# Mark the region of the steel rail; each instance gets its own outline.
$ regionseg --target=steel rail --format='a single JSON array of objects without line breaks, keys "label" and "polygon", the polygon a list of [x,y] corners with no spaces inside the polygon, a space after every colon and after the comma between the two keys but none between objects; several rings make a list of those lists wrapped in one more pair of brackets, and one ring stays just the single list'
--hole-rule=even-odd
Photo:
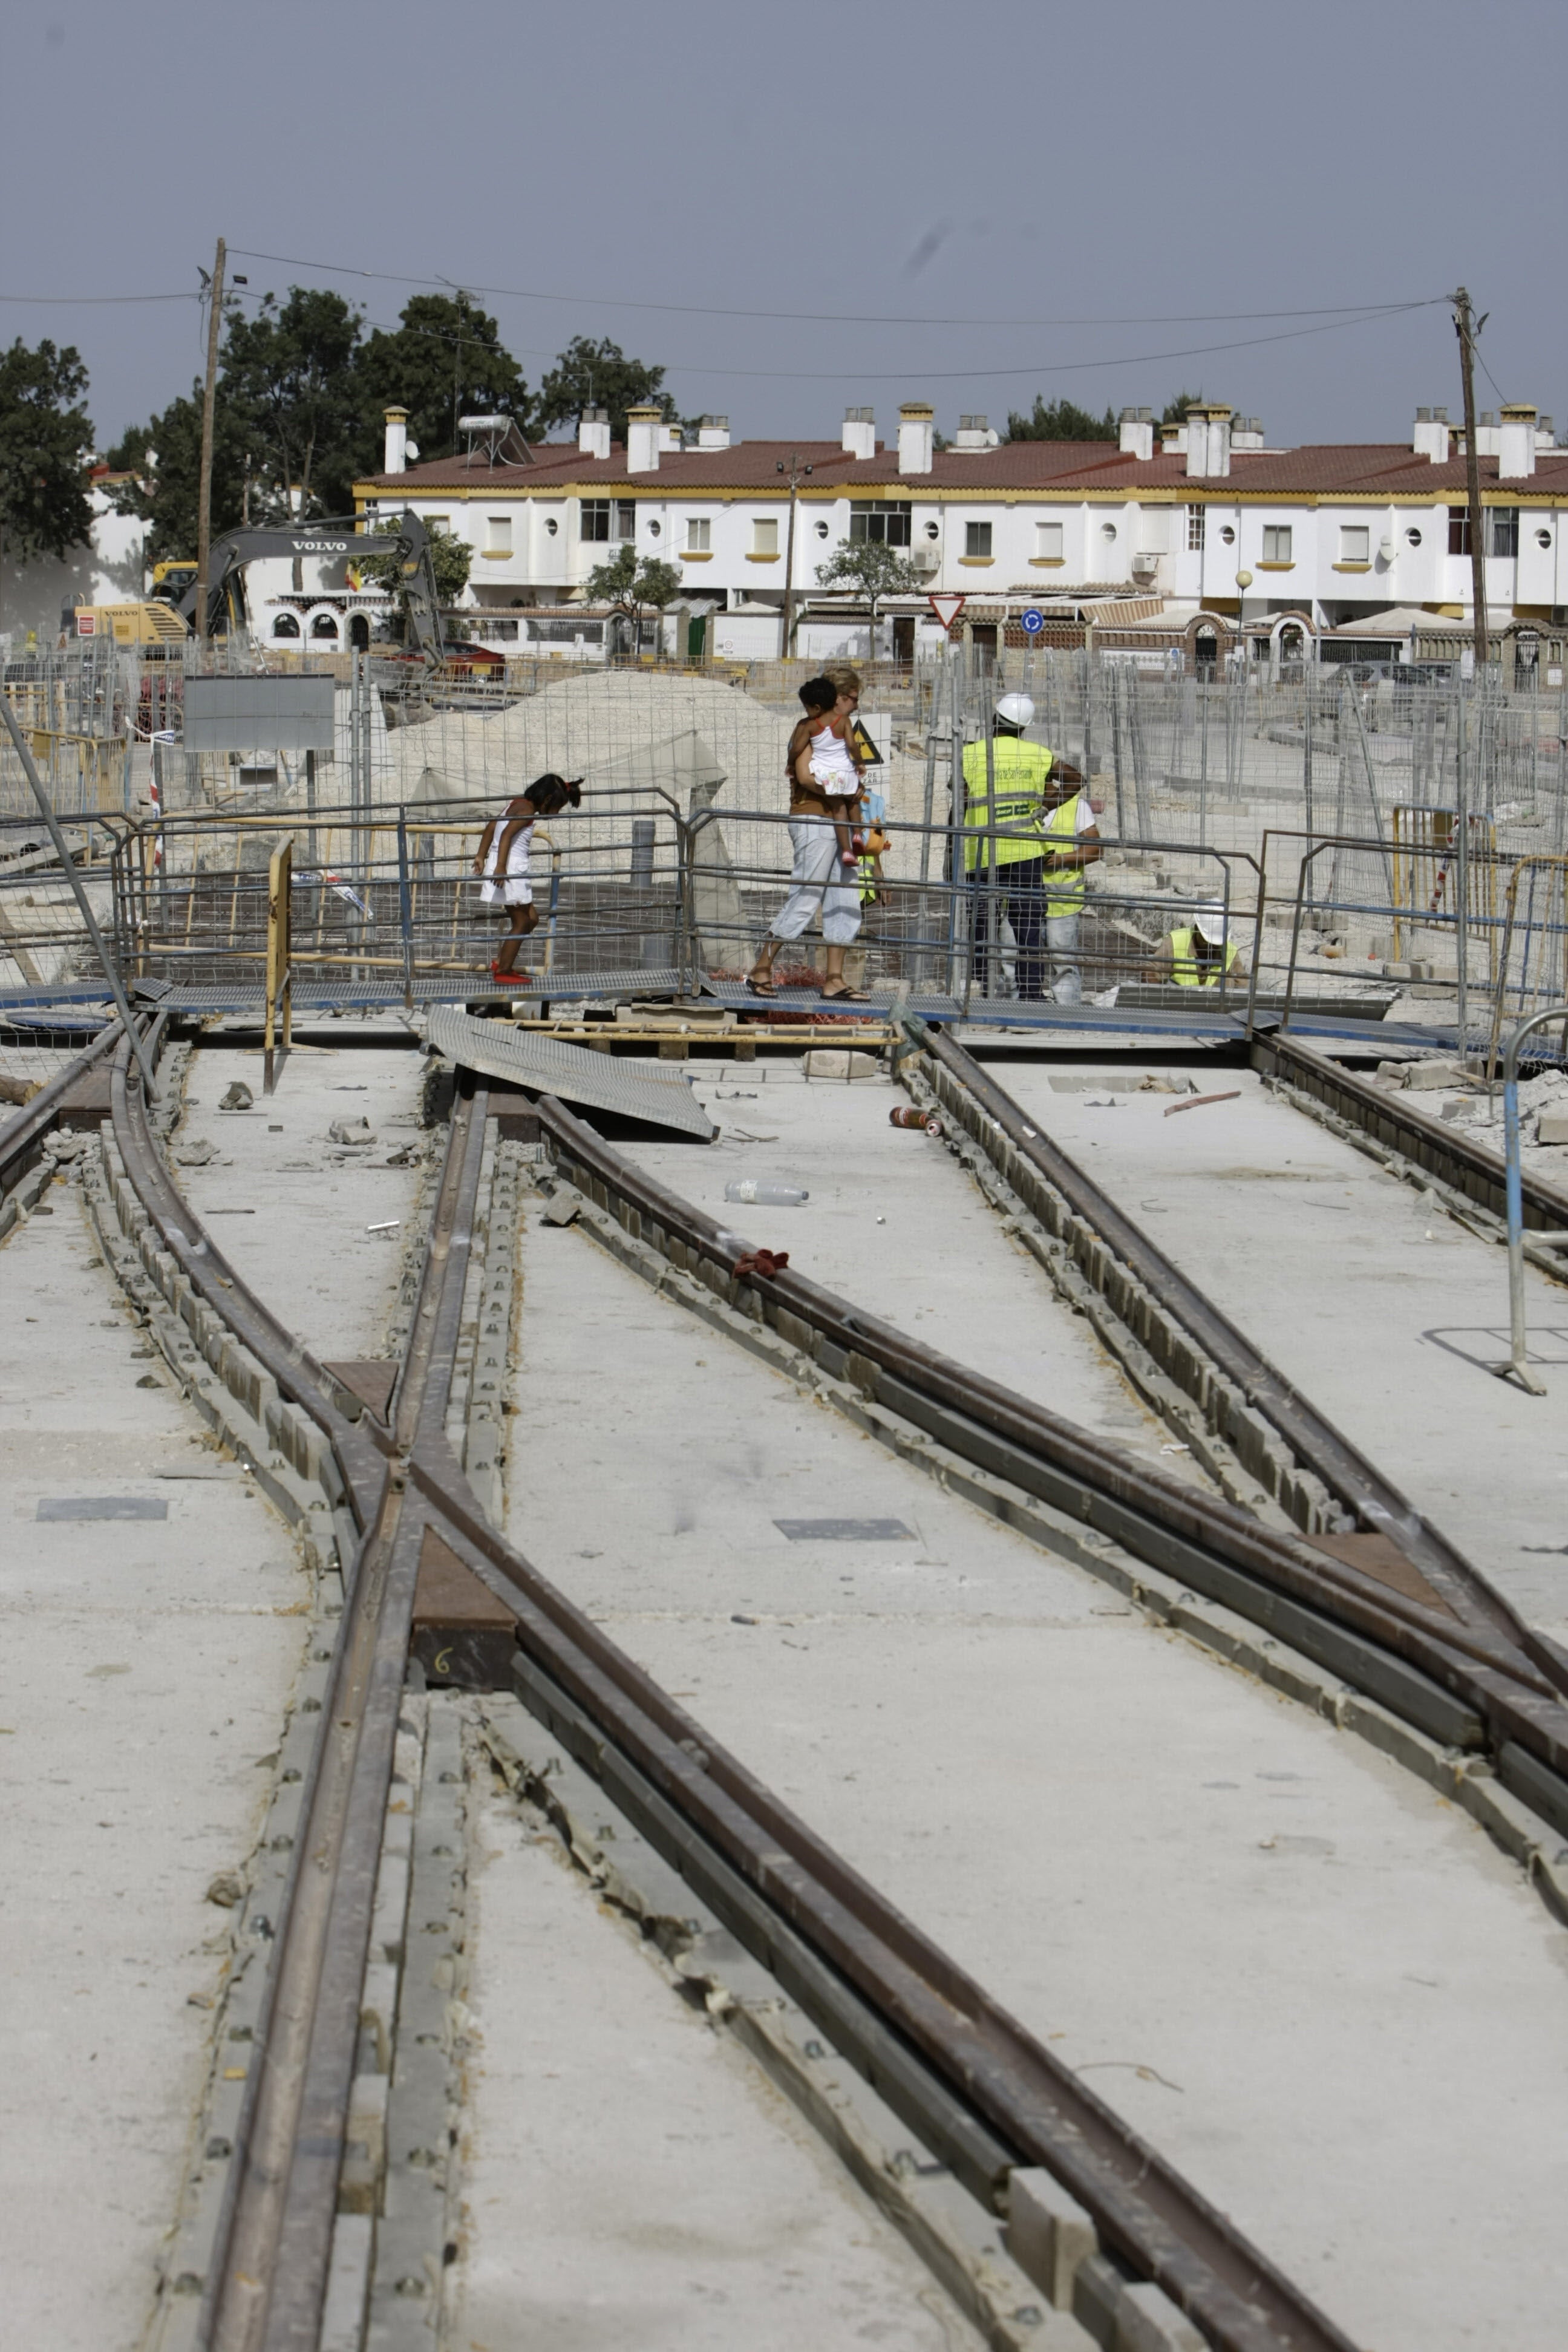
[{"label": "steel rail", "polygon": [[[1506,1173],[1502,1155],[1487,1150],[1460,1129],[1415,1108],[1399,1091],[1384,1087],[1320,1056],[1285,1032],[1258,1033],[1251,1041],[1250,1057],[1254,1069],[1299,1089],[1430,1175],[1507,1223]],[[1568,1225],[1568,1191],[1533,1171],[1522,1176],[1521,1201],[1526,1242],[1533,1230],[1560,1230]]]},{"label": "steel rail", "polygon": [[1568,1662],[1552,1644],[1542,1641],[1475,1565],[1361,1452],[1061,1147],[1030,1121],[1014,1098],[955,1041],[907,1016],[906,1026],[930,1056],[974,1102],[1009,1143],[1128,1268],[1166,1313],[1271,1425],[1300,1465],[1312,1472],[1366,1529],[1389,1538],[1462,1622],[1489,1627],[1527,1659],[1553,1691],[1568,1695]]},{"label": "steel rail", "polygon": [[[436,1526],[516,1611],[537,1706],[574,1710],[615,1783],[673,1811],[693,1879],[710,1884],[727,1861],[761,1907],[752,1925],[776,1952],[792,1939],[796,1976],[811,1978],[828,2007],[836,1979],[859,1996],[881,2082],[939,2123],[994,2188],[997,2168],[1016,2160],[1047,2163],[1090,2210],[1109,2248],[1173,2297],[1222,2352],[1352,2352],[1347,2338],[1219,2213],[973,1981],[724,1750],[586,1617],[556,1591],[487,1521],[445,1437],[445,1407],[482,1149],[484,1098],[456,1113],[409,1357],[397,1393],[382,1491],[336,1650],[231,2179],[201,2322],[201,2342],[220,2352],[308,2352],[319,2327],[382,1817],[405,1658],[412,1586],[424,1525]],[[169,1221],[230,1328],[255,1324],[234,1278],[192,1253],[194,1221],[169,1178],[148,1168],[127,1085],[117,1101],[148,1206]],[[296,1938],[312,1947],[310,1966],[290,1962]],[[305,1389],[301,1349],[284,1366]],[[922,2096],[915,2078],[923,2065],[935,2083]]]},{"label": "steel rail", "polygon": [[445,1412],[482,1158],[487,1095],[457,1103],[411,1335],[390,1427],[342,1408],[347,1393],[232,1269],[179,1192],[156,1147],[122,1038],[111,1086],[116,1142],[139,1201],[193,1288],[329,1438],[363,1535],[357,1561],[343,1560],[345,1601],[318,1733],[301,1790],[300,1825],[278,1921],[236,2144],[197,2326],[203,2352],[314,2352],[320,2330],[356,2050],[360,2005],[425,1513],[405,1511],[408,1449]]},{"label": "steel rail", "polygon": [[48,1131],[56,1125],[62,1099],[83,1073],[109,1053],[122,1035],[117,1015],[98,1034],[97,1037],[49,1081],[0,1129],[0,1192],[7,1192],[34,1161]]},{"label": "steel rail", "polygon": [[538,1115],[555,1139],[563,1171],[633,1230],[675,1238],[721,1296],[755,1294],[764,1318],[799,1345],[816,1340],[816,1360],[973,1460],[1024,1486],[1095,1531],[1247,1615],[1337,1670],[1447,1744],[1524,1755],[1545,1777],[1553,1816],[1568,1828],[1568,1715],[1547,1676],[1491,1627],[1447,1620],[1292,1534],[1279,1532],[899,1331],[789,1268],[772,1277],[731,1275],[733,1255],[714,1222],[616,1153],[554,1099],[542,1098]]}]

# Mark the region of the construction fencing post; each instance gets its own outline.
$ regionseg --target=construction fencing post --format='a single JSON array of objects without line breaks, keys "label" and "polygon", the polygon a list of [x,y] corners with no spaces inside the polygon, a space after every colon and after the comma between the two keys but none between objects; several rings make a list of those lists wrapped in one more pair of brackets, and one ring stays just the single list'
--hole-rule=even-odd
[{"label": "construction fencing post", "polygon": [[412,1010],[414,1003],[413,985],[413,939],[411,887],[407,844],[406,810],[400,805],[397,819],[397,838],[399,915],[404,978],[404,1002],[405,1009]]},{"label": "construction fencing post", "polygon": [[[1496,1368],[1500,1377],[1513,1378],[1527,1393],[1541,1396],[1548,1392],[1529,1368],[1524,1277],[1521,1138],[1518,1097],[1518,1063],[1521,1043],[1531,1031],[1555,1021],[1568,1021],[1568,1003],[1546,1009],[1522,1021],[1510,1035],[1505,1055],[1504,1118],[1510,1334],[1510,1363]],[[1550,1232],[1531,1235],[1537,1243],[1556,1245],[1568,1244],[1568,1234]]]},{"label": "construction fencing post", "polygon": [[276,1053],[281,1008],[281,1049],[286,1057],[291,1043],[291,897],[293,841],[291,835],[281,844],[269,860],[264,1045],[264,1094],[273,1093],[276,1080]]}]

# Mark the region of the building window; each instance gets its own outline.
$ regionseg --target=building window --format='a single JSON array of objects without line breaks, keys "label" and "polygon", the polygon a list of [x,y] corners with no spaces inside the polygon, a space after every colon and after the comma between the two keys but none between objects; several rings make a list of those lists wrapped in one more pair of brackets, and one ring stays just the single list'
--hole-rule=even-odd
[{"label": "building window", "polygon": [[432,514],[426,515],[423,519],[427,530],[447,532],[449,529],[450,518],[446,514]]},{"label": "building window", "polygon": [[558,532],[559,525],[556,518],[551,517],[546,520],[544,528],[548,536],[554,537]]},{"label": "building window", "polygon": [[855,500],[851,502],[849,537],[851,543],[871,541],[903,547],[911,545],[911,503],[882,500]]},{"label": "building window", "polygon": [[753,518],[753,541],[752,552],[759,556],[776,556],[778,550],[778,520],[774,518]]},{"label": "building window", "polygon": [[1469,555],[1470,550],[1469,517],[1467,507],[1451,507],[1447,509],[1448,526],[1448,554],[1453,555]]},{"label": "building window", "polygon": [[661,523],[657,520],[652,520],[648,525],[648,530],[649,536],[656,539],[661,535]]},{"label": "building window", "polygon": [[300,635],[300,625],[297,617],[292,614],[285,612],[278,614],[274,620],[272,633],[275,640],[298,640]]},{"label": "building window", "polygon": [[614,537],[618,542],[634,541],[636,534],[636,503],[630,500],[616,500]]},{"label": "building window", "polygon": [[1188,551],[1203,552],[1205,545],[1205,524],[1206,509],[1201,504],[1187,508],[1186,545]]},{"label": "building window", "polygon": [[1343,563],[1370,563],[1371,551],[1370,540],[1370,526],[1342,526],[1340,531],[1340,561]]},{"label": "building window", "polygon": [[965,523],[965,557],[975,559],[987,559],[991,557],[993,529],[991,522],[972,520]]},{"label": "building window", "polygon": [[1064,559],[1064,525],[1058,521],[1046,521],[1036,524],[1037,557],[1046,562],[1059,562]]},{"label": "building window", "polygon": [[510,515],[492,515],[488,518],[488,548],[491,554],[510,554],[512,551],[512,523]]},{"label": "building window", "polygon": [[1423,534],[1419,528],[1412,527],[1406,530],[1405,538],[1408,544],[1412,549],[1417,549],[1423,544]]},{"label": "building window", "polygon": [[1552,535],[1548,529],[1543,528],[1536,530],[1535,538],[1538,547],[1543,550],[1549,550],[1552,544]]},{"label": "building window", "polygon": [[337,642],[339,637],[338,622],[331,613],[322,612],[316,614],[311,621],[310,635],[312,640]]},{"label": "building window", "polygon": [[1487,510],[1489,520],[1489,553],[1494,557],[1516,558],[1518,551],[1519,511],[1517,508],[1495,507]]},{"label": "building window", "polygon": [[688,517],[686,544],[688,551],[694,552],[710,552],[710,540],[711,525],[710,518]]},{"label": "building window", "polygon": [[1291,564],[1292,528],[1283,526],[1265,526],[1263,532],[1263,546],[1262,560],[1265,563]]},{"label": "building window", "polygon": [[819,540],[826,541],[829,536],[829,524],[825,520],[818,520],[814,527],[816,534]]},{"label": "building window", "polygon": [[609,541],[611,529],[611,502],[607,499],[584,499],[581,504],[580,537],[585,541]]}]

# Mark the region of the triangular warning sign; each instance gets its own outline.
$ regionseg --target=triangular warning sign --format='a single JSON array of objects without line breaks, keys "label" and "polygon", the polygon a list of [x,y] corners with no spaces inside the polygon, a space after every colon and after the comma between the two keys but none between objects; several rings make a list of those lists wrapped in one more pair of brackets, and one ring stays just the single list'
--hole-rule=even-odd
[{"label": "triangular warning sign", "polygon": [[966,602],[964,593],[932,593],[928,594],[928,602],[945,630],[950,634]]}]

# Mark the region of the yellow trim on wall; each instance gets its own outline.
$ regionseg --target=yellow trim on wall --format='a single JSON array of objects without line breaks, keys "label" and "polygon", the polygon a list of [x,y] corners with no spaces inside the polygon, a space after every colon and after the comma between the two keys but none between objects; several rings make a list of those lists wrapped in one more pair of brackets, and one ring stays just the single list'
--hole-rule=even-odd
[{"label": "yellow trim on wall", "polygon": [[1256,568],[1260,571],[1274,572],[1288,572],[1296,568],[1293,561],[1284,562],[1260,560]]},{"label": "yellow trim on wall", "polygon": [[771,553],[751,552],[746,553],[745,560],[754,563],[773,563],[782,560],[780,553],[776,551]]},{"label": "yellow trim on wall", "polygon": [[995,562],[996,559],[993,556],[983,557],[967,556],[956,559],[960,565],[973,568],[988,568]]},{"label": "yellow trim on wall", "polygon": [[1369,573],[1373,568],[1371,561],[1364,562],[1336,562],[1331,568],[1336,573]]},{"label": "yellow trim on wall", "polygon": [[1065,568],[1066,558],[1039,558],[1027,559],[1031,568]]},{"label": "yellow trim on wall", "polygon": [[705,562],[712,560],[712,551],[684,550],[679,551],[679,560],[684,562]]}]

